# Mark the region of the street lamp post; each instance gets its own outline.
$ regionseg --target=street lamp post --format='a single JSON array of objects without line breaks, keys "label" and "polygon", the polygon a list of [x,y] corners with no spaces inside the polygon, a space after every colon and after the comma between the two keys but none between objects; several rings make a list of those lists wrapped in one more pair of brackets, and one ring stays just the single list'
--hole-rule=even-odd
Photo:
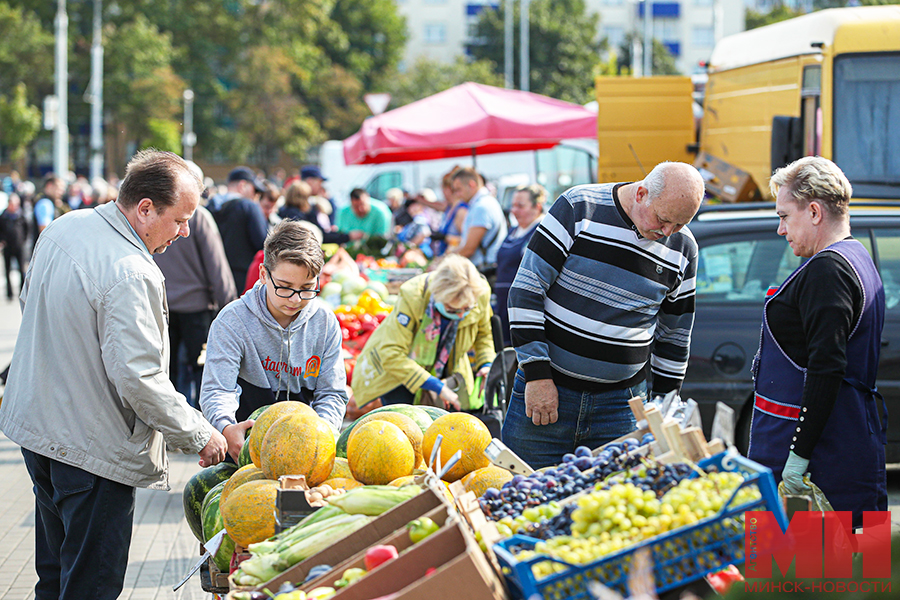
[{"label": "street lamp post", "polygon": [[183,155],[186,160],[192,160],[193,147],[196,143],[196,136],[193,130],[193,110],[194,92],[190,89],[186,89],[183,94],[184,102],[184,123],[183,146]]},{"label": "street lamp post", "polygon": [[58,110],[54,133],[54,171],[57,176],[65,178],[69,170],[69,140],[67,116],[68,103],[67,96],[68,69],[67,58],[67,32],[68,20],[65,0],[58,0],[58,8],[55,23],[56,27],[55,50],[55,88],[58,105]]},{"label": "street lamp post", "polygon": [[102,25],[102,0],[94,0],[93,29],[93,39],[91,51],[91,67],[92,73],[90,93],[91,113],[91,126],[90,141],[91,151],[90,174],[92,181],[96,178],[103,177],[104,167],[102,117],[103,107],[103,64]]},{"label": "street lamp post", "polygon": [[652,10],[653,8],[651,0],[643,0],[644,8],[644,32],[643,55],[643,76],[646,77],[652,76],[652,60],[653,46],[652,23]]},{"label": "street lamp post", "polygon": [[529,50],[530,38],[529,40],[530,14],[530,0],[520,0],[520,90],[525,91],[530,91],[530,71]]}]

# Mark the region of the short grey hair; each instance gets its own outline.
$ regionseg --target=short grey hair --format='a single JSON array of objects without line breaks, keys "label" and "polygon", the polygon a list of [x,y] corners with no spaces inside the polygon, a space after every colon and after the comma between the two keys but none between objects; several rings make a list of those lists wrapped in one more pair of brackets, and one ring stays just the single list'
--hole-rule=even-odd
[{"label": "short grey hair", "polygon": [[769,182],[771,194],[776,197],[781,187],[785,187],[794,201],[804,206],[813,200],[818,200],[828,212],[834,216],[840,217],[847,214],[850,199],[852,195],[852,186],[842,170],[833,162],[820,156],[812,156],[799,159],[775,171]]},{"label": "short grey hair", "polygon": [[670,161],[665,161],[658,164],[652,169],[650,173],[646,175],[642,183],[643,187],[647,189],[649,198],[652,200],[658,198],[662,193],[665,187],[666,172],[666,166],[673,163]]}]

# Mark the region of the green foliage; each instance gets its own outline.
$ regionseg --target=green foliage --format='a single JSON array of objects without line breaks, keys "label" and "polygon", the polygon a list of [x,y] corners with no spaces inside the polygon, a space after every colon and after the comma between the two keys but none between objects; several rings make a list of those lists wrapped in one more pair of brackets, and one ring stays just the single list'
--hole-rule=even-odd
[{"label": "green foliage", "polygon": [[52,34],[44,30],[38,17],[34,12],[0,1],[0,93],[12,90],[20,83],[25,83],[29,102],[39,104],[44,96],[51,93],[53,83],[54,39]]},{"label": "green foliage", "polygon": [[139,148],[143,149],[150,148],[177,153],[181,153],[181,129],[179,123],[168,120],[153,118],[148,118],[145,126],[146,133]]},{"label": "green foliage", "polygon": [[[596,39],[600,19],[598,13],[587,13],[585,0],[534,0],[529,7],[529,87],[530,91],[573,102],[582,103],[590,101],[593,95],[592,71],[599,60],[600,51],[606,47],[606,41]],[[475,25],[475,37],[478,41],[469,48],[475,59],[489,59],[495,66],[495,72],[502,75],[504,66],[504,23],[508,0],[494,10],[485,7]],[[518,75],[520,3],[513,3],[515,71]]]},{"label": "green foliage", "polygon": [[790,19],[803,14],[800,10],[795,10],[785,4],[779,4],[768,12],[759,12],[748,8],[746,11],[745,24],[747,30],[753,29],[774,23]]},{"label": "green foliage", "polygon": [[[676,75],[680,74],[675,64],[674,58],[664,44],[654,38],[652,45],[652,75]],[[632,31],[627,33],[619,47],[619,54],[617,58],[617,62],[618,74],[627,74],[631,72],[633,40],[637,36],[640,44],[643,39],[642,35]]]},{"label": "green foliage", "polygon": [[41,113],[39,109],[28,102],[25,83],[18,83],[13,89],[11,99],[0,93],[0,144],[10,149],[11,160],[18,160],[22,158],[29,143],[35,138],[41,127]]},{"label": "green foliage", "polygon": [[395,108],[429,96],[469,81],[489,85],[503,87],[503,76],[497,73],[494,63],[488,60],[469,61],[459,56],[454,62],[449,64],[421,56],[406,72],[396,76],[388,89],[392,95],[390,108]]}]

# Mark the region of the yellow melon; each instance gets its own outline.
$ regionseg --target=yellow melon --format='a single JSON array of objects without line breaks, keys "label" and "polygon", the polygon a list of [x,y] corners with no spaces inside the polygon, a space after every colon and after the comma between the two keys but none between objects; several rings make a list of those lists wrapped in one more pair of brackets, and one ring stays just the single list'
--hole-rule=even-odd
[{"label": "yellow melon", "polygon": [[262,541],[275,534],[275,504],[279,482],[271,480],[257,480],[246,483],[238,488],[228,497],[227,502],[220,504],[220,511],[226,531],[236,544],[246,547],[250,544]]},{"label": "yellow melon", "polygon": [[232,492],[242,485],[251,481],[266,479],[265,475],[262,470],[258,468],[255,465],[251,464],[240,468],[229,478],[223,488],[220,500],[220,506]]},{"label": "yellow melon", "polygon": [[354,429],[364,424],[373,420],[379,420],[386,421],[398,426],[406,435],[412,446],[416,457],[415,462],[415,468],[425,465],[422,456],[422,450],[423,432],[413,419],[406,415],[398,412],[382,411],[384,412],[370,413],[364,416],[354,425]]},{"label": "yellow melon", "polygon": [[393,480],[387,485],[398,487],[402,487],[402,486],[415,483],[415,479],[416,475],[408,475]]},{"label": "yellow melon", "polygon": [[308,414],[315,414],[315,411],[305,404],[295,401],[284,401],[273,404],[258,416],[251,430],[249,440],[249,449],[250,457],[254,465],[260,468],[262,467],[260,452],[264,438],[270,426],[282,417],[290,413],[296,412],[300,412]]},{"label": "yellow melon", "polygon": [[367,485],[380,484],[387,484],[397,478],[411,474],[415,465],[415,452],[406,434],[397,426],[387,421],[373,420],[354,429],[349,438],[347,448],[348,461],[354,479]]},{"label": "yellow melon", "polygon": [[352,474],[350,470],[348,461],[346,458],[336,457],[334,463],[332,470],[329,476],[329,479],[338,478],[347,478],[352,479]]},{"label": "yellow melon", "polygon": [[438,434],[443,436],[440,448],[441,465],[445,465],[457,451],[461,451],[461,459],[449,472],[444,475],[443,479],[450,482],[458,480],[474,470],[490,465],[484,451],[492,439],[488,428],[476,417],[462,411],[441,416],[426,430],[423,440],[423,456],[430,457]]},{"label": "yellow melon", "polygon": [[490,464],[489,466],[478,469],[470,473],[462,478],[462,483],[467,491],[471,491],[478,497],[482,496],[487,489],[492,487],[499,490],[505,483],[513,478],[513,474],[507,470]]},{"label": "yellow melon", "polygon": [[328,485],[335,489],[342,489],[348,491],[355,488],[364,486],[364,484],[351,478],[339,477],[335,478],[331,478],[323,482],[321,485]]},{"label": "yellow melon", "polygon": [[267,432],[260,451],[263,471],[268,478],[275,479],[282,475],[304,475],[309,486],[313,487],[328,479],[333,467],[335,456],[335,442],[330,426],[314,413],[310,415],[302,411],[295,411],[284,416],[272,424]]}]

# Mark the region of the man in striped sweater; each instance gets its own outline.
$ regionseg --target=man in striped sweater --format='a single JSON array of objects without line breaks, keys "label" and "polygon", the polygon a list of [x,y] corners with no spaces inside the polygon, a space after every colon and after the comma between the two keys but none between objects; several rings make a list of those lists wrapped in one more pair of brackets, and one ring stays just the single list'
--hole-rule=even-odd
[{"label": "man in striped sweater", "polygon": [[704,194],[704,183],[698,171],[688,163],[662,162],[641,182],[577,186],[560,195],[530,241],[509,294],[510,332],[520,362],[502,434],[504,442],[535,469],[560,462],[562,456],[581,444],[594,448],[632,431],[636,425],[626,401],[634,396],[647,397],[646,366],[649,362],[654,396],[680,387],[686,369],[693,321],[698,247],[686,225],[696,214]]}]

